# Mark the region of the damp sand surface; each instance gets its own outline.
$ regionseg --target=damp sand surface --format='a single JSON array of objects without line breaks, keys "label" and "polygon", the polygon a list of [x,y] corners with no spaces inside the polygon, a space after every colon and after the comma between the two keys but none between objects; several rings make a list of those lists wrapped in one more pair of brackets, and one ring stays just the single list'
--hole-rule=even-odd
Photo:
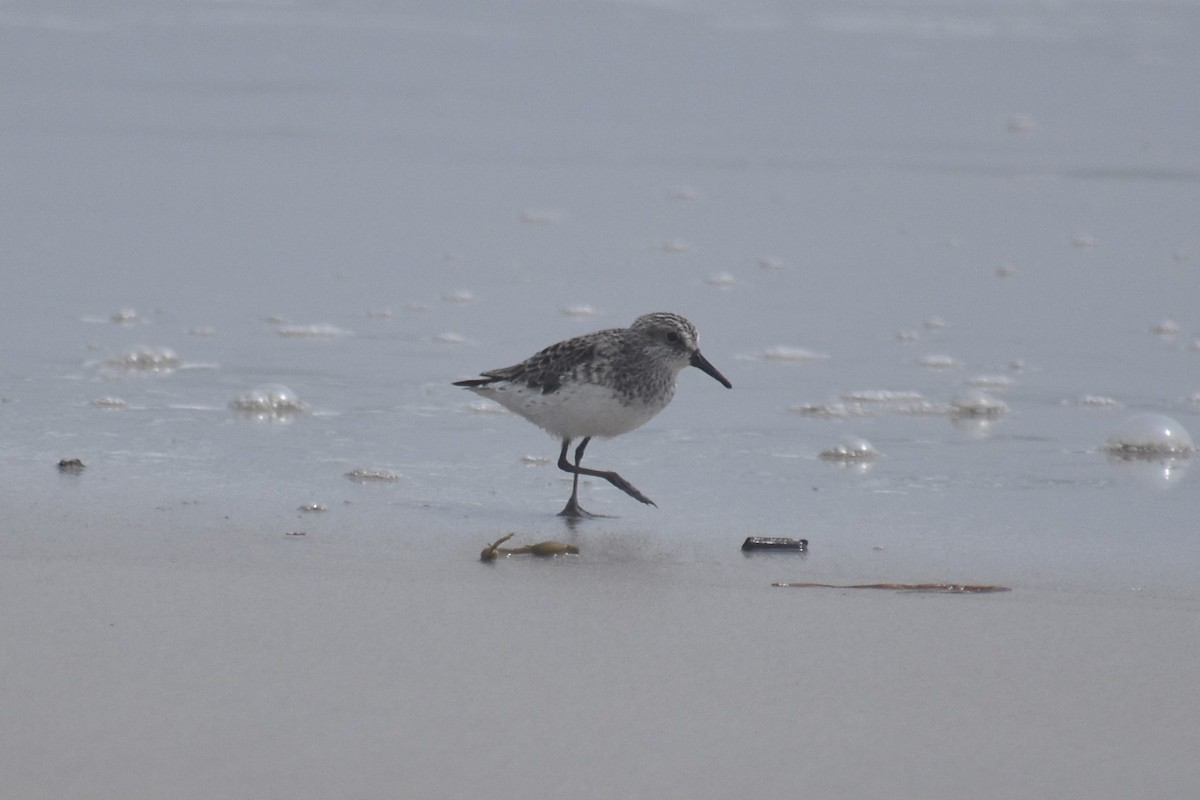
[{"label": "damp sand surface", "polygon": [[[1200,435],[1200,244],[1194,222],[1200,200],[1197,5],[1004,8],[966,3],[819,3],[799,12],[771,3],[452,3],[393,10],[375,3],[87,3],[8,2],[0,13],[5,291],[0,294],[0,676],[0,773],[12,797],[823,797],[1182,797],[1198,792],[1196,660],[1200,650],[1200,499],[1193,455],[1169,449]],[[586,465],[617,470],[659,505],[644,507],[602,481],[584,481],[580,501],[602,517],[571,525],[555,516],[571,490],[550,437],[449,383],[517,361],[559,338],[627,323],[653,309],[681,312],[699,327],[703,351],[735,388],[685,370],[674,404],[639,431],[588,446]],[[806,552],[741,552],[748,536],[807,539]],[[479,555],[508,532],[507,549],[556,540],[561,555]],[[998,593],[861,591],[862,586],[1006,586]]]}]

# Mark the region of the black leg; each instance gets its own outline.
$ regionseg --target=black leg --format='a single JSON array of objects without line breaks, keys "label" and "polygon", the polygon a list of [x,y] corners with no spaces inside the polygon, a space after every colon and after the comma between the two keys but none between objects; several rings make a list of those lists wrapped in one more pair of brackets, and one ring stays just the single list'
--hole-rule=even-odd
[{"label": "black leg", "polygon": [[578,503],[577,495],[579,474],[578,469],[578,463],[588,439],[584,439],[576,450],[576,462],[575,469],[567,460],[567,453],[572,440],[567,438],[563,440],[558,463],[558,467],[562,470],[573,473],[572,493],[566,505],[559,515],[570,518],[579,518],[592,515],[581,508]]},{"label": "black leg", "polygon": [[602,471],[580,467],[582,456],[591,437],[584,437],[575,452],[575,464],[569,463],[566,457],[571,440],[564,439],[558,464],[560,469],[573,473],[573,490],[570,499],[560,515],[568,517],[591,516],[579,507],[577,497],[578,478],[580,474],[605,479],[614,486],[640,502],[652,505],[657,505],[614,471]]}]

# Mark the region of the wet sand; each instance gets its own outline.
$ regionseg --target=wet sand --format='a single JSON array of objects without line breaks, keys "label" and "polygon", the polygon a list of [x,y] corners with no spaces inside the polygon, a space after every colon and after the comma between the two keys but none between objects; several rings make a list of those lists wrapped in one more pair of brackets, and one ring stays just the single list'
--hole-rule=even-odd
[{"label": "wet sand", "polygon": [[[798,11],[771,4],[454,4],[393,10],[364,3],[61,3],[7,2],[0,13],[5,291],[0,294],[0,642],[0,769],[6,793],[19,798],[390,797],[1178,797],[1195,795],[1198,704],[1191,679],[1200,644],[1200,498],[1189,457],[1126,460],[1104,454],[1105,443],[1136,413],[1163,413],[1200,436],[1197,201],[1197,7],[817,4]],[[571,491],[552,439],[449,384],[576,333],[619,325],[659,308],[686,314],[733,391],[686,370],[673,405],[639,431],[588,446],[591,466],[618,470],[659,504],[645,508],[601,482],[581,486],[584,506],[613,517],[570,527],[554,515]],[[980,595],[774,586],[778,583],[1003,585],[1012,591]],[[512,546],[559,539],[579,554],[480,561],[480,549],[512,531]],[[742,553],[745,536],[808,538],[808,553]]]},{"label": "wet sand", "polygon": [[[731,543],[720,552],[619,522],[578,534],[579,556],[478,561],[479,537],[460,532],[421,537],[420,514],[400,512],[387,532],[344,527],[300,537],[230,526],[202,532],[181,522],[122,533],[82,520],[60,550],[3,559],[6,698],[5,757],[8,785],[23,797],[384,796],[395,791],[422,796],[722,797],[753,790],[771,797],[803,792],[825,797],[1061,794],[1098,797],[1186,795],[1196,783],[1191,741],[1197,711],[1190,670],[1197,639],[1196,602],[1122,587],[1069,590],[1019,581],[1010,593],[980,596],[772,588],[772,580],[810,577],[824,554],[746,557]],[[864,555],[843,565],[842,576],[886,573]],[[163,544],[192,537],[206,539],[188,546]]]}]

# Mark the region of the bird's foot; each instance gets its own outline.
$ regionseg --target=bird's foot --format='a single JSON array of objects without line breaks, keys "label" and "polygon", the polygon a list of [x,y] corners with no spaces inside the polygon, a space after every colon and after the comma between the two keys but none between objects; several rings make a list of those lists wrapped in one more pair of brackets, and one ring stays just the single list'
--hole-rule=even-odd
[{"label": "bird's foot", "polygon": [[609,472],[603,476],[614,486],[640,502],[657,507],[655,503],[649,498],[643,494],[634,486],[615,472]]},{"label": "bird's foot", "polygon": [[559,512],[558,516],[566,518],[569,520],[576,520],[604,516],[588,512],[579,505],[576,497],[572,496],[567,503],[563,510]]}]

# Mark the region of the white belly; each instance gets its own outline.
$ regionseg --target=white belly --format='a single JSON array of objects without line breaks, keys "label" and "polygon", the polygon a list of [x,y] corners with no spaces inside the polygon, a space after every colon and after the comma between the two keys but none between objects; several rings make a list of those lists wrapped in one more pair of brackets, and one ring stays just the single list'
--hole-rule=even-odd
[{"label": "white belly", "polygon": [[520,384],[498,384],[471,388],[475,393],[497,402],[559,438],[575,438],[588,436],[613,437],[638,428],[662,410],[669,402],[673,393],[665,397],[661,403],[634,402],[626,405],[610,388],[588,383],[564,385],[554,392],[547,394]]}]

